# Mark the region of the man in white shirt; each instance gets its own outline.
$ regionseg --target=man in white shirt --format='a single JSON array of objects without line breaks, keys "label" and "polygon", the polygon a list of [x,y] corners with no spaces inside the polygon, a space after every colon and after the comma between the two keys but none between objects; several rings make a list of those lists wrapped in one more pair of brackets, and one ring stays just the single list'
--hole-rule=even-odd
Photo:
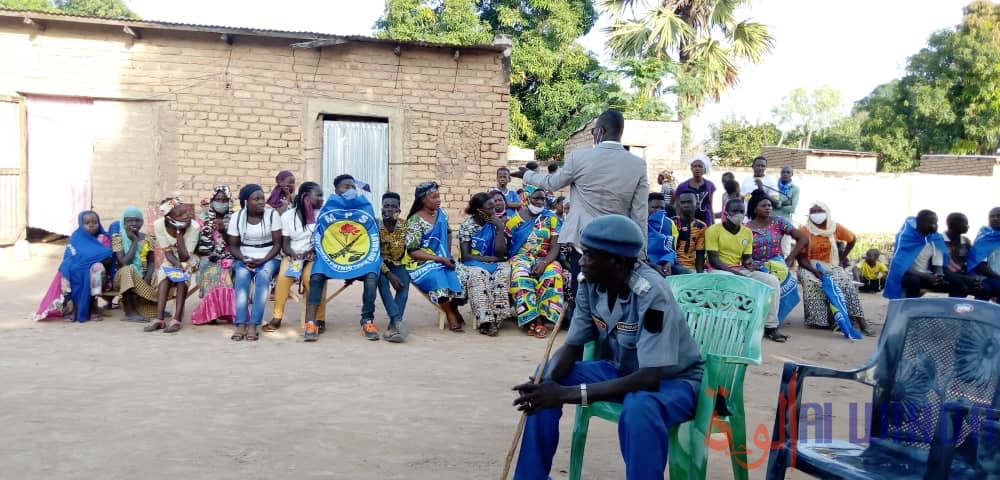
[{"label": "man in white shirt", "polygon": [[741,193],[746,199],[754,191],[761,188],[773,201],[773,206],[780,206],[779,200],[780,196],[777,182],[773,177],[766,175],[767,162],[766,158],[762,156],[758,156],[752,161],[753,176],[747,177],[741,182]]}]

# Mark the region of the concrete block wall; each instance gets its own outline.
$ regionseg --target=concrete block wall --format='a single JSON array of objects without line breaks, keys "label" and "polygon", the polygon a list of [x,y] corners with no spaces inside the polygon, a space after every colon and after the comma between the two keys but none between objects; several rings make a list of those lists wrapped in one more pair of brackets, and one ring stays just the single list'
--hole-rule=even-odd
[{"label": "concrete block wall", "polygon": [[1000,164],[1000,157],[994,156],[950,155],[922,155],[919,169],[920,173],[945,175],[994,176],[994,171]]},{"label": "concrete block wall", "polygon": [[782,166],[789,165],[798,170],[805,170],[807,163],[808,150],[787,148],[772,146],[763,146],[760,154],[768,160],[768,166],[776,170],[775,175],[779,172]]},{"label": "concrete block wall", "polygon": [[[157,201],[162,194],[177,192],[193,202],[209,194],[214,184],[229,184],[234,192],[246,183],[259,183],[268,191],[278,170],[296,171],[298,181],[321,180],[322,134],[306,141],[305,131],[320,128],[323,117],[304,118],[305,104],[316,101],[337,101],[355,106],[347,111],[326,111],[321,114],[354,114],[365,109],[396,112],[402,121],[389,127],[400,148],[390,150],[390,188],[401,193],[407,205],[418,182],[437,180],[453,224],[462,221],[459,213],[470,193],[493,185],[495,168],[506,165],[509,83],[499,51],[464,50],[456,60],[451,50],[403,46],[399,57],[392,52],[392,45],[354,42],[318,49],[294,50],[288,46],[299,40],[238,36],[230,46],[213,33],[143,30],[143,38],[133,41],[119,27],[50,21],[43,33],[13,18],[0,18],[0,47],[10,68],[0,70],[0,91],[86,97],[147,104],[125,108],[129,114],[114,116],[121,124],[106,129],[115,133],[99,140],[100,155],[124,157],[144,170],[136,175],[154,180],[132,187]],[[97,176],[93,202],[111,209],[136,200],[112,191],[126,187],[118,181]],[[106,161],[106,165],[124,165],[119,158]],[[135,117],[150,107],[157,113]],[[102,212],[107,219],[120,212]],[[119,170],[126,177],[134,172]]]}]

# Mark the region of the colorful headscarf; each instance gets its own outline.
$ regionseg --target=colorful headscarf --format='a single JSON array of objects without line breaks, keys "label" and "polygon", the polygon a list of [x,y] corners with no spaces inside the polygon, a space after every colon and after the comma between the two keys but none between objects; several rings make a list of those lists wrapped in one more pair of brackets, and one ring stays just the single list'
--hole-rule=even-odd
[{"label": "colorful headscarf", "polygon": [[418,201],[420,200],[429,194],[438,191],[439,187],[437,183],[432,181],[419,183],[415,190],[415,197]]},{"label": "colorful headscarf", "polygon": [[[137,218],[144,221],[144,216],[141,210],[135,207],[127,207],[123,212],[120,218],[119,225],[119,235],[122,243],[123,253],[127,253],[131,248],[132,242],[125,231],[127,218]],[[137,251],[133,257],[131,264],[140,274],[144,274],[145,265],[139,251]]]},{"label": "colorful headscarf", "polygon": [[[199,234],[199,238],[197,252],[200,255],[216,256],[226,258],[230,256],[226,242],[225,243],[223,232],[216,232],[214,224],[219,215],[211,206],[203,215],[203,224]],[[227,199],[231,201],[230,188],[226,185],[216,185],[213,189],[212,199],[221,192]],[[230,209],[221,217],[227,224],[233,211],[230,203]]]},{"label": "colorful headscarf", "polygon": [[182,204],[182,198],[177,196],[165,198],[160,204],[159,207],[159,211],[164,215],[168,214],[172,210],[178,205]]},{"label": "colorful headscarf", "polygon": [[280,208],[282,205],[282,199],[291,198],[293,194],[285,190],[283,186],[280,185],[283,181],[295,175],[290,171],[286,170],[279,172],[275,178],[276,184],[274,188],[271,192],[267,200],[267,204],[274,208]]}]

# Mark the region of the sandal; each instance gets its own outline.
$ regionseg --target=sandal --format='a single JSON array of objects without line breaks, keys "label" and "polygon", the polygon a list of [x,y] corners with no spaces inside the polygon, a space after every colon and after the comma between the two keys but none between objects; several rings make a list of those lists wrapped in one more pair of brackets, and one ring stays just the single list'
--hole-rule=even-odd
[{"label": "sandal", "polygon": [[534,328],[535,336],[536,338],[543,339],[547,337],[548,331],[544,325],[538,324]]},{"label": "sandal", "polygon": [[238,330],[232,334],[231,339],[233,341],[243,341],[246,335],[245,331]]},{"label": "sandal", "polygon": [[526,335],[530,336],[531,337],[535,337],[536,333],[534,325],[528,325],[525,330]]},{"label": "sandal", "polygon": [[281,318],[273,319],[267,324],[263,326],[262,330],[266,333],[270,333],[275,332],[279,330],[281,326],[282,320]]},{"label": "sandal", "polygon": [[172,323],[166,327],[163,331],[163,333],[174,333],[178,332],[181,328],[181,323],[179,320],[175,322],[177,323]]},{"label": "sandal", "polygon": [[318,328],[315,322],[306,322],[305,326],[304,339],[305,342],[314,342],[318,340],[318,334],[319,336]]},{"label": "sandal", "polygon": [[487,322],[479,327],[479,333],[488,336],[493,337],[497,336],[499,330],[495,324],[491,322]]},{"label": "sandal", "polygon": [[764,337],[778,343],[782,343],[786,342],[789,337],[779,332],[777,328],[771,329],[765,329]]},{"label": "sandal", "polygon": [[245,340],[248,341],[255,341],[259,340],[259,332],[257,332],[255,328],[253,332],[248,331],[245,336]]},{"label": "sandal", "polygon": [[143,328],[143,332],[153,332],[157,330],[163,329],[165,325],[165,320],[155,320],[152,324]]}]

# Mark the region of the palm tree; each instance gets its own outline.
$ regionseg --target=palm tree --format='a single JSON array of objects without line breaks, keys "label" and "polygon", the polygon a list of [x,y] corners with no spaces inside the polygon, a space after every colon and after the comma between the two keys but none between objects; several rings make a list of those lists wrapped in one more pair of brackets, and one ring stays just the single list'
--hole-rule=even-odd
[{"label": "palm tree", "polygon": [[685,148],[690,142],[688,121],[704,104],[707,99],[718,101],[724,91],[738,83],[739,61],[760,63],[765,55],[772,50],[774,39],[766,25],[748,20],[736,21],[735,16],[737,8],[750,4],[749,0],[601,0],[602,8],[611,14],[612,23],[608,30],[608,47],[615,58],[647,57],[675,61],[679,67],[676,71],[675,84],[671,89],[677,96],[678,118],[683,126]]}]

